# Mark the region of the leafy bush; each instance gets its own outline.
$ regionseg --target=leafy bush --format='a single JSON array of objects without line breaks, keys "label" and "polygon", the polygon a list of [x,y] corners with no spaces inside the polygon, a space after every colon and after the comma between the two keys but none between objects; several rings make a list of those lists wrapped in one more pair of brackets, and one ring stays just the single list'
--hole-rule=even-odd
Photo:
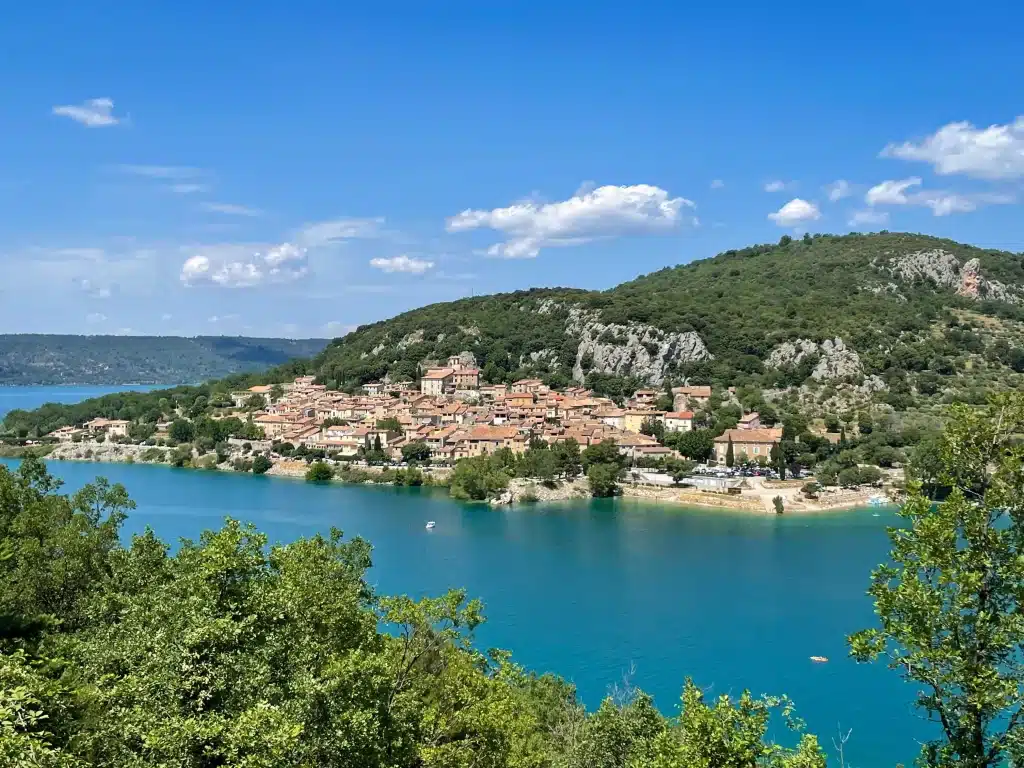
[{"label": "leafy bush", "polygon": [[266,473],[273,465],[273,464],[269,458],[263,454],[256,454],[252,460],[252,472],[256,475],[261,475]]},{"label": "leafy bush", "polygon": [[305,474],[305,479],[310,482],[323,483],[328,482],[333,478],[334,473],[331,467],[323,461],[315,461],[310,465]]}]

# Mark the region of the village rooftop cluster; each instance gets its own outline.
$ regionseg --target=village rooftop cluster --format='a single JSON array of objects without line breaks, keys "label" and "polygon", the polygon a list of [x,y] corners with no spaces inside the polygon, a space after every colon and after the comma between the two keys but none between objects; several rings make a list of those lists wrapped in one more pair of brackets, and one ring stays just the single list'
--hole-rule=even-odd
[{"label": "village rooftop cluster", "polygon": [[[685,386],[672,388],[674,411],[657,410],[660,390],[638,389],[623,407],[584,388],[572,387],[555,392],[538,379],[523,379],[510,384],[480,385],[480,371],[461,357],[451,357],[444,366],[427,369],[418,382],[375,382],[366,384],[358,395],[329,390],[309,375],[281,385],[260,385],[230,394],[234,406],[212,418],[226,418],[245,408],[247,418],[263,432],[264,440],[246,440],[258,451],[282,442],[340,457],[355,457],[362,451],[379,448],[393,461],[401,461],[403,447],[418,441],[429,447],[431,462],[443,465],[506,448],[515,453],[524,453],[532,440],[539,439],[551,444],[574,438],[582,448],[611,439],[628,459],[666,458],[677,454],[642,431],[645,424],[660,422],[665,432],[686,432],[694,428],[694,410],[706,405],[711,396],[710,386]],[[714,439],[714,459],[724,463],[730,441],[736,454],[764,464],[783,435],[780,428],[762,428],[755,412],[741,417],[738,427]],[[95,419],[79,427],[62,427],[49,436],[67,442],[86,431],[123,439],[129,432],[130,423],[122,420]],[[166,438],[169,423],[160,423],[155,438]],[[253,399],[263,407],[252,409]]]}]

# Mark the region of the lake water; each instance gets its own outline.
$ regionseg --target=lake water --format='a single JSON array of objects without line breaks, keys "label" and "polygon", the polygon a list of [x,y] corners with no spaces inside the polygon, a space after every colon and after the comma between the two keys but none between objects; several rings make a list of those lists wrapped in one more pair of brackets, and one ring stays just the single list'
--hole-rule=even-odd
[{"label": "lake water", "polygon": [[[911,762],[928,727],[911,708],[912,692],[885,668],[856,665],[846,657],[845,635],[874,623],[872,606],[865,594],[871,569],[887,556],[885,526],[895,521],[890,509],[811,516],[782,516],[691,510],[623,500],[603,500],[498,510],[456,502],[440,491],[379,487],[319,486],[293,480],[152,466],[49,462],[71,491],[100,474],[125,485],[138,506],[126,523],[125,536],[150,528],[167,541],[195,537],[230,516],[253,522],[274,541],[286,542],[337,526],[374,544],[374,566],[368,577],[381,593],[437,594],[455,586],[485,601],[487,622],[478,633],[479,645],[509,648],[518,662],[534,670],[555,672],[574,681],[583,700],[592,708],[632,668],[632,683],[653,694],[663,711],[673,712],[685,675],[716,693],[787,693],[800,714],[829,750],[838,727],[854,729],[846,750],[847,764],[863,768]],[[809,662],[810,655],[828,656],[827,665]],[[423,527],[429,519],[437,522],[432,532]]]},{"label": "lake water", "polygon": [[69,385],[67,386],[0,386],[0,419],[11,410],[20,409],[30,410],[51,402],[71,404],[83,400],[121,391],[148,391],[162,387],[147,385],[96,386],[82,385]]}]

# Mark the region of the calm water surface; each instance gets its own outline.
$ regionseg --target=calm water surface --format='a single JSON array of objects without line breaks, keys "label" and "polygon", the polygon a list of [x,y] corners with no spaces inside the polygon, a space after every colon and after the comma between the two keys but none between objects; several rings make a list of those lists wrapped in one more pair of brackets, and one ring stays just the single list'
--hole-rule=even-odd
[{"label": "calm water surface", "polygon": [[[478,633],[480,645],[512,649],[516,660],[532,669],[555,672],[575,682],[584,701],[591,707],[633,667],[633,683],[653,694],[662,710],[672,712],[687,674],[714,693],[787,693],[826,747],[839,726],[854,729],[846,751],[847,765],[865,768],[911,762],[927,729],[910,706],[912,692],[885,669],[854,664],[846,658],[845,635],[873,623],[872,605],[865,595],[869,573],[888,553],[885,525],[894,522],[892,511],[860,511],[819,516],[767,516],[691,510],[618,500],[497,510],[455,502],[440,491],[378,487],[315,486],[301,481],[149,466],[49,462],[71,491],[99,474],[125,485],[138,506],[125,525],[125,537],[151,527],[166,541],[195,537],[230,516],[253,522],[274,541],[286,542],[337,526],[374,544],[374,566],[368,577],[382,593],[436,594],[460,586],[485,602],[488,620]],[[829,664],[811,664],[810,655],[829,656]],[[0,411],[12,405],[0,389]],[[55,388],[48,388],[43,399],[53,401]],[[434,531],[424,529],[427,520],[437,521]]]},{"label": "calm water surface", "polygon": [[31,410],[44,404],[54,402],[68,404],[120,391],[148,391],[164,387],[151,385],[129,385],[109,386],[69,385],[67,386],[0,386],[0,420],[9,411],[17,409]]}]

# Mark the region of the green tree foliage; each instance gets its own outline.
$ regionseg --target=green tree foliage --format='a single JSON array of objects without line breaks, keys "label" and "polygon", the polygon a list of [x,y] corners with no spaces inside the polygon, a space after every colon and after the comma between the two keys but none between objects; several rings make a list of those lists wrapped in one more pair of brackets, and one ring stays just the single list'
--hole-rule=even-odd
[{"label": "green tree foliage", "polygon": [[267,402],[265,396],[257,393],[251,395],[245,400],[244,407],[248,410],[253,411],[262,410],[267,407]]},{"label": "green tree foliage", "polygon": [[431,451],[426,442],[420,440],[411,442],[403,446],[401,451],[403,461],[408,462],[429,462],[431,457]]},{"label": "green tree foliage", "polygon": [[605,440],[590,445],[582,452],[581,457],[582,468],[587,471],[593,464],[611,464],[620,468],[624,466],[625,462],[614,440]]},{"label": "green tree foliage", "polygon": [[268,457],[261,453],[254,456],[252,460],[252,472],[256,475],[261,475],[266,473],[273,465],[271,461]]},{"label": "green tree foliage", "polygon": [[586,473],[591,492],[594,497],[609,497],[619,494],[618,481],[622,470],[617,464],[609,463],[591,463],[588,467]]},{"label": "green tree foliage", "polygon": [[252,527],[232,521],[172,550],[150,531],[134,536],[126,548],[119,543],[118,525],[130,503],[122,488],[100,482],[69,498],[58,494],[58,484],[38,461],[27,460],[16,473],[0,467],[0,615],[4,619],[0,658],[0,764],[41,768],[244,766],[251,768],[392,768],[400,765],[427,768],[679,768],[731,766],[778,768],[824,768],[824,758],[814,737],[799,732],[783,746],[768,737],[772,714],[797,727],[786,699],[721,696],[711,702],[687,679],[677,717],[665,719],[642,692],[629,690],[608,699],[592,714],[578,704],[573,687],[552,676],[526,673],[503,651],[478,652],[472,639],[483,619],[480,604],[459,591],[417,600],[376,595],[366,581],[371,546],[361,539],[345,540],[340,531],[276,546]]},{"label": "green tree foliage", "polygon": [[402,433],[403,429],[401,424],[397,418],[393,417],[390,417],[376,421],[376,428],[390,432]]},{"label": "green tree foliage", "polygon": [[735,456],[733,443],[730,436],[728,441],[727,448],[725,456],[725,463],[727,467],[732,468],[735,463]]},{"label": "green tree foliage", "polygon": [[690,431],[669,433],[665,436],[665,445],[677,451],[684,456],[696,462],[706,462],[712,453],[714,435],[711,430],[703,429],[694,429]]},{"label": "green tree foliage", "polygon": [[457,462],[450,477],[450,491],[453,497],[464,500],[484,500],[501,492],[508,486],[509,478],[501,459],[484,455],[462,459]]},{"label": "green tree foliage", "polygon": [[665,429],[664,422],[652,417],[645,419],[641,426],[640,433],[654,438],[659,442],[663,442],[665,434]]},{"label": "green tree foliage", "polygon": [[178,419],[172,422],[168,430],[168,434],[171,439],[178,443],[190,443],[195,437],[195,429],[193,423],[186,419]]},{"label": "green tree foliage", "polygon": [[870,485],[878,483],[882,477],[881,471],[874,467],[863,467],[853,466],[842,469],[837,476],[838,484],[845,487],[852,487],[862,485]]},{"label": "green tree foliage", "polygon": [[874,599],[881,626],[851,636],[852,655],[860,661],[884,659],[888,666],[920,689],[916,704],[939,726],[941,737],[923,746],[921,765],[986,767],[1021,764],[1024,759],[1020,722],[1024,705],[1024,663],[1019,655],[1024,642],[1024,620],[1020,608],[1024,561],[1024,450],[1018,438],[1024,427],[1024,398],[1016,394],[998,398],[984,411],[955,405],[934,461],[935,480],[951,489],[945,501],[935,507],[918,480],[910,484],[908,499],[899,512],[906,525],[889,530],[892,548],[890,563],[875,570],[869,592]]},{"label": "green tree foliage", "polygon": [[334,471],[327,463],[320,461],[314,461],[308,468],[305,474],[305,479],[310,482],[321,483],[329,482],[334,477]]},{"label": "green tree foliage", "polygon": [[556,443],[551,448],[555,460],[556,473],[564,476],[569,480],[575,479],[581,472],[582,462],[579,444],[573,437]]}]

